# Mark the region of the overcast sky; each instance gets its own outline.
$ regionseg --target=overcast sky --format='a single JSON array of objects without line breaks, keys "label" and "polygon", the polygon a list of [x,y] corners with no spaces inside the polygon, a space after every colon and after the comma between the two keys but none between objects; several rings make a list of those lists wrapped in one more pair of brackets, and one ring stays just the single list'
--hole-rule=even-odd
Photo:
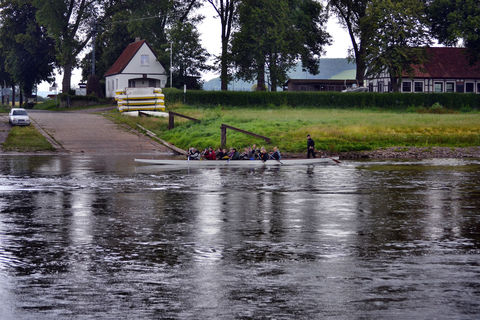
[{"label": "overcast sky", "polygon": [[[210,4],[206,4],[198,11],[206,17],[198,27],[198,29],[201,35],[201,40],[204,47],[211,55],[219,55],[221,50],[220,29],[221,28],[219,19],[215,18],[216,12]],[[336,17],[331,17],[327,25],[327,31],[332,35],[332,45],[326,48],[326,54],[321,57],[332,58],[343,58],[347,56],[347,51],[351,46],[351,42],[347,32],[338,23]],[[77,87],[81,79],[81,69],[75,69],[72,73],[72,88]],[[203,79],[207,81],[220,75],[216,72],[210,72],[203,75]],[[38,90],[41,91],[49,91],[49,84],[44,82],[39,85]],[[61,88],[62,75],[57,75],[56,80],[57,86]],[[89,46],[86,50],[90,50]]]}]

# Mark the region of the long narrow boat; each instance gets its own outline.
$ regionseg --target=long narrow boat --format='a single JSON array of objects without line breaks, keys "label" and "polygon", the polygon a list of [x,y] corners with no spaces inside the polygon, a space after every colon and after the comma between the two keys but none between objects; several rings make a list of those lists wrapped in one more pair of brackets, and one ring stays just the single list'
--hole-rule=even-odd
[{"label": "long narrow boat", "polygon": [[313,159],[288,159],[279,161],[275,160],[269,160],[265,162],[258,160],[173,160],[151,159],[135,159],[135,162],[152,165],[166,165],[184,167],[207,167],[224,166],[247,167],[263,166],[300,165],[330,164],[333,164],[335,160],[328,158],[315,158]]}]

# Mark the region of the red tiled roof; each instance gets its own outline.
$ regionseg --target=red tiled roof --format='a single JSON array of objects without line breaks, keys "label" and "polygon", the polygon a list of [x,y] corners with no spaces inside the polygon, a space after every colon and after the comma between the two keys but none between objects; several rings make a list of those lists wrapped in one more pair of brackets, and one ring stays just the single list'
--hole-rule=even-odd
[{"label": "red tiled roof", "polygon": [[478,62],[471,66],[466,48],[433,47],[430,48],[426,48],[428,61],[421,66],[417,65],[413,66],[414,70],[414,77],[419,78],[459,78],[463,79],[470,78],[480,78],[480,63]]},{"label": "red tiled roof", "polygon": [[135,55],[140,48],[147,41],[143,40],[141,40],[129,44],[124,50],[117,60],[115,62],[107,71],[104,76],[108,76],[116,74],[121,73]]}]

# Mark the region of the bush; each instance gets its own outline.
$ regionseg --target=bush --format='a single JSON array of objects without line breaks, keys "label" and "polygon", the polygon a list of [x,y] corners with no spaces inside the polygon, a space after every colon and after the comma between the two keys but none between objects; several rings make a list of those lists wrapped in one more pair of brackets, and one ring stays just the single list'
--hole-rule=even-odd
[{"label": "bush", "polygon": [[[410,106],[427,107],[431,106],[436,102],[449,109],[458,110],[465,106],[469,106],[473,109],[480,109],[480,95],[476,94],[442,93],[443,94],[429,93],[417,93],[413,94],[401,93],[371,93],[367,92],[359,93],[324,92],[258,92],[212,91],[188,90],[185,96],[186,103],[189,104],[207,106],[256,106],[260,107],[275,106],[306,107],[368,108],[375,107],[377,108],[392,110],[407,110]],[[184,97],[183,90],[173,89],[164,89],[166,104],[169,105],[184,102]]]},{"label": "bush", "polygon": [[60,101],[60,107],[65,108],[66,108],[85,105],[91,105],[98,104],[100,100],[99,98],[93,95],[80,96],[61,93],[58,97]]}]

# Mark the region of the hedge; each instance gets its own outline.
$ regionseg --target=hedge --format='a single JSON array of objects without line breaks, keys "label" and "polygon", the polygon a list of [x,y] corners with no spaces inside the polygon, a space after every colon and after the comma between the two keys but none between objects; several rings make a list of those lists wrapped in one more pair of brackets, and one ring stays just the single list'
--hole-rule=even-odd
[{"label": "hedge", "polygon": [[211,91],[193,90],[187,91],[184,98],[184,91],[176,89],[164,89],[166,104],[182,103],[185,97],[186,103],[195,105],[210,106],[256,106],[260,107],[271,106],[312,107],[362,108],[370,108],[393,109],[404,110],[411,106],[420,107],[429,107],[437,102],[448,109],[459,110],[463,108],[480,109],[480,94],[440,93],[368,93],[314,92],[250,92],[228,91]]}]

